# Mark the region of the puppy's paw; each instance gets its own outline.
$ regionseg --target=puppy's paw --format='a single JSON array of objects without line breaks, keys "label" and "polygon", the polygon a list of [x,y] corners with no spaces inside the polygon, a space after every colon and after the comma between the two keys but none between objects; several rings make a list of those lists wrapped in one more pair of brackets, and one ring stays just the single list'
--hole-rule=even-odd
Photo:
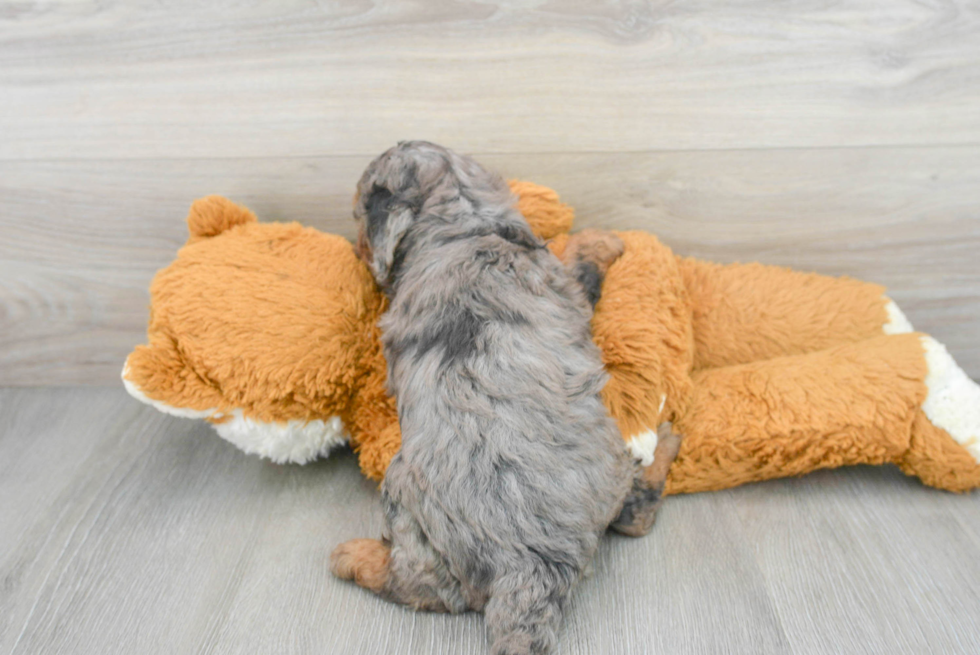
[{"label": "puppy's paw", "polygon": [[639,537],[648,534],[654,524],[657,512],[663,500],[662,489],[649,486],[642,476],[638,476],[634,480],[632,489],[625,499],[624,504],[619,514],[609,527],[620,534],[632,537]]},{"label": "puppy's paw", "polygon": [[570,235],[564,254],[564,262],[566,267],[582,287],[590,303],[594,307],[600,298],[602,284],[609,268],[624,251],[624,245],[621,239],[611,232],[589,229]]},{"label": "puppy's paw", "polygon": [[676,458],[682,442],[682,436],[674,431],[671,423],[665,422],[658,427],[658,440],[654,455],[654,462],[640,473],[634,480],[633,487],[626,499],[621,513],[610,527],[621,534],[634,537],[646,535],[652,528],[658,511],[664,500],[663,492],[670,467]]},{"label": "puppy's paw", "polygon": [[682,441],[682,435],[675,431],[671,422],[664,422],[658,426],[658,438],[656,447],[654,451],[654,462],[643,471],[643,479],[651,487],[663,490],[671,466],[679,453]]},{"label": "puppy's paw", "polygon": [[356,584],[376,592],[382,589],[388,577],[388,567],[390,551],[388,547],[378,540],[368,539],[356,539],[341,544],[336,547],[330,557],[330,565],[331,571],[336,577],[347,580],[354,580]]},{"label": "puppy's paw", "polygon": [[573,266],[579,263],[588,262],[595,264],[599,273],[603,276],[612,264],[623,254],[625,248],[621,239],[611,232],[597,229],[584,229],[570,236],[564,253],[566,264]]},{"label": "puppy's paw", "polygon": [[[674,430],[671,422],[663,422],[658,427],[658,437],[657,444],[654,455],[654,461],[661,459],[667,468],[673,463],[677,456],[682,442],[682,435]],[[666,471],[664,471],[664,480],[666,477]]]}]

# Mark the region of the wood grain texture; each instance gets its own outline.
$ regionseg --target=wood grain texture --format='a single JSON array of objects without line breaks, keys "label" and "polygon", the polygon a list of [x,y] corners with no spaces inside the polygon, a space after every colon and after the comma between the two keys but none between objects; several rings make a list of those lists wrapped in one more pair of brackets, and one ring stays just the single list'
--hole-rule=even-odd
[{"label": "wood grain texture", "polygon": [[960,497],[925,487],[886,468],[867,468],[840,476],[839,472],[819,472],[802,479],[747,487],[739,493],[738,515],[744,527],[748,547],[753,548],[794,653],[881,653],[916,652],[971,653],[980,651],[980,628],[975,611],[980,605],[980,564],[975,556],[980,542],[961,523],[975,517],[980,497],[975,493]]},{"label": "wood grain texture", "polygon": [[857,0],[846,5],[813,0],[774,4],[760,0],[725,3],[704,1],[552,2],[517,0],[471,3],[452,0],[308,2],[124,2],[6,2],[0,24],[0,160],[297,156],[376,153],[406,135],[448,143],[466,151],[506,153],[980,143],[980,11],[973,0]]},{"label": "wood grain texture", "polygon": [[[329,575],[326,555],[335,544],[352,537],[377,536],[382,523],[377,490],[361,476],[349,453],[305,466],[278,466],[242,454],[201,423],[164,416],[133,401],[118,389],[0,389],[0,653],[320,653],[353,654],[398,653],[479,655],[488,651],[480,615],[448,616],[409,612]],[[669,499],[651,536],[635,540],[609,535],[601,545],[593,574],[578,587],[561,634],[561,655],[676,653],[972,653],[980,649],[980,567],[977,563],[980,494],[953,495],[928,489],[890,467],[864,467]]]},{"label": "wood grain texture", "polygon": [[[980,377],[980,279],[980,147],[900,148],[539,155],[483,155],[480,159],[508,176],[529,179],[555,187],[577,210],[577,225],[650,230],[680,253],[723,262],[756,260],[834,275],[845,274],[885,284],[918,329],[932,333],[947,346],[969,374]],[[350,208],[351,189],[370,156],[355,157],[122,161],[0,162],[0,234],[0,385],[115,384],[125,355],[145,337],[149,283],[155,270],[167,266],[186,237],[185,216],[191,199],[210,193],[222,193],[253,208],[263,220],[297,220],[324,230],[354,237]]]}]

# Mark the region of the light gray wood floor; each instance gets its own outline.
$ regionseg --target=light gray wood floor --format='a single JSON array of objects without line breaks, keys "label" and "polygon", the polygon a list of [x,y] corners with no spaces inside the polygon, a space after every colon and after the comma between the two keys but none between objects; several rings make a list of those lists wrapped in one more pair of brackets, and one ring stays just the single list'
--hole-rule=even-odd
[{"label": "light gray wood floor", "polygon": [[[381,519],[376,488],[361,476],[349,452],[306,466],[277,466],[240,453],[199,422],[163,416],[114,389],[0,389],[0,653],[88,654],[123,653],[485,653],[486,645],[482,617],[421,614],[393,606],[329,575],[326,557],[342,539],[378,535]],[[578,588],[561,635],[562,654],[729,653],[978,653],[980,643],[980,494],[959,496],[928,489],[891,467],[864,467],[667,500],[654,532],[638,541],[610,535],[601,546],[593,575]]]}]

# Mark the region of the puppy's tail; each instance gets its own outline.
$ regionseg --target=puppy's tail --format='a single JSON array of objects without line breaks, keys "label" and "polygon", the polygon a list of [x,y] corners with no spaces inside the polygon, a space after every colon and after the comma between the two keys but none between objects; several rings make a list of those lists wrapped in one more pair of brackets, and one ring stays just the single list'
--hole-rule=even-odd
[{"label": "puppy's tail", "polygon": [[561,623],[565,604],[571,590],[572,582],[562,571],[546,567],[536,566],[525,571],[505,575],[495,581],[493,593],[485,608],[485,616],[492,644],[491,655],[544,655],[551,652],[557,641],[557,633]]}]

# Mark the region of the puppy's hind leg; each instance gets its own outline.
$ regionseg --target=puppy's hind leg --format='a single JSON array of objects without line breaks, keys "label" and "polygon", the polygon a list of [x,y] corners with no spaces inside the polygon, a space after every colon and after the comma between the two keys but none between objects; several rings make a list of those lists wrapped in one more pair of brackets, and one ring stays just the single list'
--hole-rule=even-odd
[{"label": "puppy's hind leg", "polygon": [[562,620],[564,607],[572,587],[572,581],[558,572],[541,567],[535,567],[519,573],[505,574],[496,581],[490,598],[485,607],[485,617],[490,634],[492,655],[544,655],[551,652],[557,641],[557,634]]},{"label": "puppy's hind leg", "polygon": [[338,578],[350,580],[390,601],[409,606],[417,610],[458,613],[467,610],[466,603],[459,592],[457,583],[450,578],[441,565],[429,557],[417,560],[412,554],[413,548],[392,548],[381,541],[370,539],[355,539],[339,545],[333,552],[330,559],[331,570]]},{"label": "puppy's hind leg", "polygon": [[679,451],[682,437],[672,429],[672,423],[666,422],[659,426],[657,446],[654,452],[654,462],[640,472],[634,480],[632,489],[628,495],[620,513],[610,526],[615,531],[628,536],[643,536],[650,531],[655,521],[657,512],[664,500],[663,492],[669,470]]},{"label": "puppy's hind leg", "polygon": [[461,592],[459,583],[450,573],[441,555],[435,550],[414,518],[386,499],[385,503],[386,519],[385,540],[357,539],[340,544],[331,555],[331,570],[339,578],[352,580],[388,600],[420,610],[459,613],[469,608]]},{"label": "puppy's hind leg", "polygon": [[379,540],[369,539],[354,539],[341,544],[335,548],[330,557],[330,565],[332,573],[339,578],[347,580],[352,580],[357,584],[375,593],[380,593],[387,583],[390,573],[390,547]]}]

